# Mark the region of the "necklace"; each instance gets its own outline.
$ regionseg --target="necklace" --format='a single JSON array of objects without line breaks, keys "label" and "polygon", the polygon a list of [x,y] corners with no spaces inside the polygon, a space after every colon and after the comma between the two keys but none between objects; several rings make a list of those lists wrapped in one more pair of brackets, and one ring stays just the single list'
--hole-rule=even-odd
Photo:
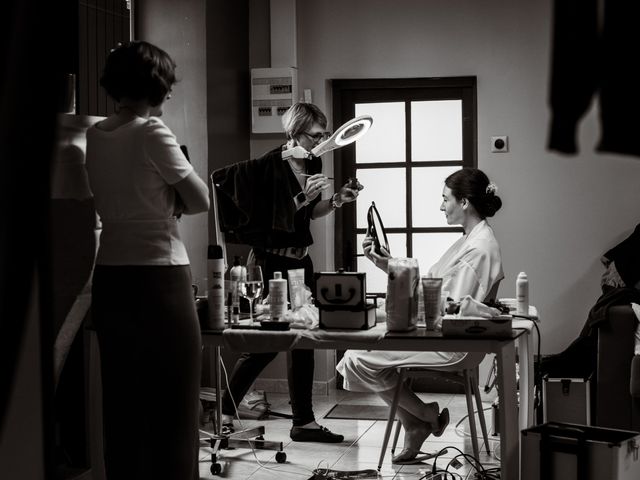
[{"label": "necklace", "polygon": [[304,163],[302,167],[297,167],[294,162],[290,159],[288,160],[291,168],[295,174],[299,175],[304,173],[305,172],[305,168]]}]

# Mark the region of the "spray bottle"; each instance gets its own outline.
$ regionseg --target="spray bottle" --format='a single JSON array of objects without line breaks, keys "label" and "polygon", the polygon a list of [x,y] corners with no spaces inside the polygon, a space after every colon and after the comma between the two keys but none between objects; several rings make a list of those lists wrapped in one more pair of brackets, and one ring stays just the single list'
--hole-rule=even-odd
[{"label": "spray bottle", "polygon": [[225,309],[224,286],[224,276],[225,268],[223,256],[223,251],[221,245],[209,245],[208,249],[207,264],[208,269],[207,284],[208,316],[208,329],[221,330],[225,328]]},{"label": "spray bottle", "polygon": [[528,278],[525,272],[519,272],[516,283],[517,309],[517,314],[522,315],[529,315],[529,285]]}]

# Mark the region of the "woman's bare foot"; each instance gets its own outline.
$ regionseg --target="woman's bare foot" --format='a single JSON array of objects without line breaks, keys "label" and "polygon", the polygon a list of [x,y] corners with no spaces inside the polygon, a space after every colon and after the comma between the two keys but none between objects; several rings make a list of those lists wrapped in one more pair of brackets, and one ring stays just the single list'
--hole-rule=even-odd
[{"label": "woman's bare foot", "polygon": [[416,418],[416,421],[408,425],[406,424],[402,424],[405,429],[404,448],[401,453],[393,457],[392,462],[395,463],[399,463],[411,461],[417,457],[423,444],[433,431],[429,422],[424,422]]}]

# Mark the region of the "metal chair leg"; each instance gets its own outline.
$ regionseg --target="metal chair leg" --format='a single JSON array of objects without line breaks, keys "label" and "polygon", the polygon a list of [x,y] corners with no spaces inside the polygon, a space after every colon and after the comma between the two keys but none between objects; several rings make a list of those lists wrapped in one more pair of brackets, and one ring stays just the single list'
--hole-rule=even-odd
[{"label": "metal chair leg", "polygon": [[[395,448],[396,448],[402,426],[402,424],[398,418],[397,420],[396,427],[394,431],[394,436],[392,445],[390,450],[392,455],[395,453]],[[407,381],[408,383],[409,388],[412,388],[414,379],[413,377],[409,377]]]},{"label": "metal chair leg", "polygon": [[477,409],[486,450],[488,455],[490,452],[490,445],[489,445],[487,429],[483,406],[481,396],[479,391],[477,378],[474,371],[471,378],[474,394],[476,399]]},{"label": "metal chair leg", "polygon": [[394,396],[390,410],[387,425],[385,431],[382,447],[380,454],[378,465],[378,471],[380,471],[383,463],[385,454],[394,420],[397,409],[401,389],[404,378],[404,371],[401,367],[398,371],[398,378],[395,391]]},{"label": "metal chair leg", "polygon": [[465,394],[467,406],[469,423],[471,432],[471,438],[474,456],[477,460],[479,457],[479,450],[478,446],[476,425],[475,420],[474,407],[472,399],[472,389],[469,370],[464,369],[465,389]]},{"label": "metal chair leg", "polygon": [[391,448],[391,452],[392,456],[395,453],[395,449],[397,445],[397,442],[399,438],[400,431],[402,427],[401,420],[397,419],[396,427],[394,431],[394,435],[393,442]]}]

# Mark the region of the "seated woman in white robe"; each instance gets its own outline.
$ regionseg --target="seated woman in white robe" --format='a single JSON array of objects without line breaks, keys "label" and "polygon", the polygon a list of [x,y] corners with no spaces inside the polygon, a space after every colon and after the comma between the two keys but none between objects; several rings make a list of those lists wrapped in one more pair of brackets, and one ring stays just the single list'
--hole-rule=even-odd
[{"label": "seated woman in white robe", "polygon": [[[504,277],[499,246],[492,229],[486,221],[486,217],[492,217],[502,205],[501,199],[496,195],[496,188],[484,173],[478,169],[466,168],[453,173],[445,181],[440,209],[445,214],[448,225],[462,225],[464,233],[428,271],[430,276],[443,279],[442,290],[449,292],[449,297],[458,300],[467,294],[480,301],[485,300]],[[466,353],[448,352],[416,352],[364,351],[348,350],[336,368],[344,378],[344,386],[348,391],[377,392],[390,406],[397,382],[396,367],[409,364],[444,365],[459,361]],[[440,436],[449,422],[449,411],[445,408],[441,413],[437,402],[426,404],[404,384],[400,397],[397,415],[405,429],[405,439],[404,450],[392,460],[397,464],[415,459],[427,437],[432,433],[436,436]],[[384,250],[380,256],[374,252],[372,237],[366,237],[363,243],[364,253],[375,265],[387,272],[390,255]]]}]

